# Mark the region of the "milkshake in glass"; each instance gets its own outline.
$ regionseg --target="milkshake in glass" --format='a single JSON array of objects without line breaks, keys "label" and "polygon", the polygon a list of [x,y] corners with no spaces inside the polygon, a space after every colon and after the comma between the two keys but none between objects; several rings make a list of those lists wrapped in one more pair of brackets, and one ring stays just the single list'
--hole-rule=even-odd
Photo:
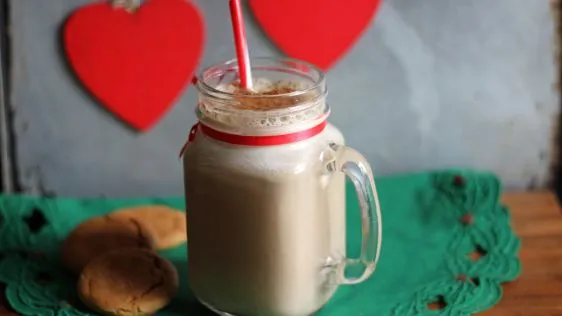
[{"label": "milkshake in glass", "polygon": [[[242,89],[237,82],[238,64],[231,61],[209,67],[198,77],[199,100],[196,111],[199,121],[193,130],[183,155],[184,176],[189,245],[188,269],[190,287],[201,302],[219,314],[245,316],[310,316],[325,305],[340,285],[361,283],[372,274],[378,260],[381,244],[381,220],[376,189],[371,168],[363,156],[344,145],[344,139],[339,130],[327,122],[330,110],[326,102],[327,90],[324,73],[313,65],[293,59],[257,58],[251,61],[254,79],[252,92]],[[346,177],[355,185],[361,208],[356,214],[362,218],[363,240],[360,258],[346,258],[346,204],[345,187]],[[350,277],[350,271],[360,272]]]}]

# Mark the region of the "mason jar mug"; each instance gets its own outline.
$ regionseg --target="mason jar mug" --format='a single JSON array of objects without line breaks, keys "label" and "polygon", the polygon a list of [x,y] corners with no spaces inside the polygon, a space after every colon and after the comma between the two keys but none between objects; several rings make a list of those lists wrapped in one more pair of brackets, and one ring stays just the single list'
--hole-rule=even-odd
[{"label": "mason jar mug", "polygon": [[[245,91],[237,86],[238,67],[235,60],[211,66],[198,75],[196,85],[199,95],[196,111],[198,122],[193,128],[183,152],[183,159],[189,251],[188,270],[190,287],[200,301],[219,314],[245,316],[304,316],[314,314],[331,298],[338,286],[356,284],[366,280],[375,270],[381,247],[381,218],[376,188],[370,165],[362,155],[344,145],[344,139],[339,130],[327,121],[330,111],[326,102],[327,88],[323,72],[314,66],[298,60],[269,58],[256,58],[251,61],[254,78],[253,91]],[[346,177],[354,185],[361,210],[355,210],[362,221],[361,255],[357,258],[346,258]]]}]

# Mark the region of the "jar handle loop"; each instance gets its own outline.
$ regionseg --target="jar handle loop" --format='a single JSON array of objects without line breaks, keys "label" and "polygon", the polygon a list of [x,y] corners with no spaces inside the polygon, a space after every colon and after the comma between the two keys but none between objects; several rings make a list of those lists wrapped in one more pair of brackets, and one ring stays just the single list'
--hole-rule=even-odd
[{"label": "jar handle loop", "polygon": [[[336,163],[338,167],[354,185],[357,195],[359,201],[362,231],[361,254],[358,258],[346,258],[338,266],[338,278],[337,283],[342,284],[358,284],[368,279],[376,269],[380,254],[382,242],[382,221],[379,200],[372,170],[367,160],[359,153],[353,149],[341,145],[331,144],[331,148],[336,151],[338,157]],[[355,274],[359,271],[358,276],[347,276],[348,272]]]}]

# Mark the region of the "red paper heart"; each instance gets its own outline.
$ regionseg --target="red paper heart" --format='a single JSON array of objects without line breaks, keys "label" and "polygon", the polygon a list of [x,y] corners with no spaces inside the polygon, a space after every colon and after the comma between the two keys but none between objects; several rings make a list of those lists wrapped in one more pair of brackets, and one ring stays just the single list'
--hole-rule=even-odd
[{"label": "red paper heart", "polygon": [[258,22],[266,33],[281,50],[285,52],[288,56],[310,62],[325,70],[329,68],[346,53],[369,25],[372,19],[379,8],[381,0],[354,0],[350,2],[339,0],[285,0],[281,1],[263,0],[249,0],[249,4]]},{"label": "red paper heart", "polygon": [[132,13],[120,8],[115,8],[108,2],[91,4],[80,8],[72,14],[65,25],[64,34],[64,44],[67,57],[78,77],[91,93],[101,101],[106,108],[134,128],[144,131],[153,126],[167,111],[188,83],[199,61],[203,49],[204,35],[204,21],[195,5],[185,0],[146,0],[141,7]]}]

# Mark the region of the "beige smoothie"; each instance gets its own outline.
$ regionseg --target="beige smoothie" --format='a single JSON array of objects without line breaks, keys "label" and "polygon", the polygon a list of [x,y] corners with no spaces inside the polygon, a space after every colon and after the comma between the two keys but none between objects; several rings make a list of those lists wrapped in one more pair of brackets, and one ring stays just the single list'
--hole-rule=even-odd
[{"label": "beige smoothie", "polygon": [[[212,139],[200,131],[184,153],[184,176],[189,238],[189,282],[193,291],[200,300],[218,310],[240,316],[304,316],[313,314],[332,296],[336,288],[334,265],[345,256],[345,179],[343,173],[330,170],[336,155],[328,143],[343,144],[343,137],[336,128],[329,124],[320,134],[302,141],[282,145],[258,147],[233,145]],[[265,111],[277,111],[304,100],[276,102],[271,99],[246,102],[241,95],[240,110]],[[221,122],[235,129],[237,123],[242,131],[250,124],[255,128],[266,127],[277,122],[238,120],[213,113],[215,123],[219,126]],[[306,117],[288,117],[295,122],[285,122],[287,132],[306,127]],[[315,101],[319,109],[325,108],[324,99]],[[261,93],[275,95],[278,91],[264,89]],[[212,104],[201,107],[212,112]],[[234,86],[221,87],[234,91]]]}]

